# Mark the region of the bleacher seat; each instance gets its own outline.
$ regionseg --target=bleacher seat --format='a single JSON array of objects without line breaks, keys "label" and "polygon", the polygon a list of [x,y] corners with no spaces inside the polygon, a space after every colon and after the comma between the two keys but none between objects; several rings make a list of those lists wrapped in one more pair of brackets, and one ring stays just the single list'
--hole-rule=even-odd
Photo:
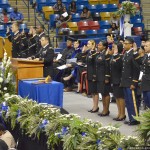
[{"label": "bleacher seat", "polygon": [[119,4],[119,0],[109,0],[109,4]]},{"label": "bleacher seat", "polygon": [[80,13],[74,13],[76,14],[72,14],[72,21],[75,22],[79,22],[80,20]]},{"label": "bleacher seat", "polygon": [[108,5],[106,4],[99,4],[101,5],[97,5],[97,10],[100,12],[105,12],[110,11],[108,9]]},{"label": "bleacher seat", "polygon": [[101,20],[100,13],[99,12],[96,12],[92,13],[93,22],[94,21],[100,21]]},{"label": "bleacher seat", "polygon": [[10,6],[8,2],[8,0],[1,0],[0,3],[0,7],[3,8],[7,9],[7,7],[11,7]]},{"label": "bleacher seat", "polygon": [[118,10],[118,8],[117,4],[109,4],[107,5],[108,7],[109,12],[114,12]]},{"label": "bleacher seat", "polygon": [[27,27],[27,24],[23,23],[19,25],[19,31],[22,32],[24,28],[25,33],[26,32],[30,31],[29,30]]},{"label": "bleacher seat", "polygon": [[87,21],[81,21],[77,23],[79,31],[80,30],[89,30],[90,29],[89,25]]},{"label": "bleacher seat", "polygon": [[99,22],[97,21],[88,21],[88,24],[91,30],[99,30],[100,28]]},{"label": "bleacher seat", "polygon": [[46,0],[36,0],[37,5],[36,9],[39,13],[40,12],[42,11],[42,7],[47,5],[46,2]]},{"label": "bleacher seat", "polygon": [[82,5],[78,5],[77,9],[77,13],[81,13],[82,12],[84,7],[86,6]]},{"label": "bleacher seat", "polygon": [[133,27],[142,27],[142,30],[144,30],[144,23],[138,23],[136,24],[137,23],[133,24]]},{"label": "bleacher seat", "polygon": [[96,5],[88,5],[88,7],[89,11],[93,13],[98,11]]},{"label": "bleacher seat", "polygon": [[104,35],[108,34],[108,29],[100,29],[96,31],[98,32],[97,33],[100,35],[106,36]]},{"label": "bleacher seat", "polygon": [[110,29],[111,27],[111,25],[109,21],[107,20],[103,21],[101,21],[99,22],[100,26],[100,29]]},{"label": "bleacher seat", "polygon": [[143,35],[143,31],[142,27],[134,27],[132,28],[135,35],[140,35],[138,36]]},{"label": "bleacher seat", "polygon": [[110,20],[111,18],[111,12],[102,12],[100,13],[101,19],[102,20]]},{"label": "bleacher seat", "polygon": [[44,14],[45,19],[48,20],[49,20],[49,16],[52,14],[54,14],[54,10],[52,6],[44,6],[42,9],[42,10]]},{"label": "bleacher seat", "polygon": [[73,31],[78,31],[78,27],[77,22],[69,22],[67,23],[69,28]]},{"label": "bleacher seat", "polygon": [[56,27],[56,19],[59,18],[59,14],[51,14],[49,17],[49,22],[50,28]]},{"label": "bleacher seat", "polygon": [[11,7],[8,7],[7,9],[7,13],[10,13],[14,11],[15,10]]},{"label": "bleacher seat", "polygon": [[92,5],[98,5],[99,4],[99,0],[89,0],[89,4]]},{"label": "bleacher seat", "polygon": [[107,0],[99,0],[99,4],[109,4],[109,1]]},{"label": "bleacher seat", "polygon": [[57,2],[57,0],[49,0],[51,1],[47,0],[46,1],[46,5],[49,6],[54,6]]},{"label": "bleacher seat", "polygon": [[87,38],[86,30],[79,30],[78,33],[78,38]]},{"label": "bleacher seat", "polygon": [[87,30],[86,33],[87,36],[90,37],[97,37],[98,35],[97,34],[97,30]]},{"label": "bleacher seat", "polygon": [[6,35],[6,29],[4,25],[0,25],[0,36],[5,37]]},{"label": "bleacher seat", "polygon": [[54,51],[54,53],[60,53],[64,50],[61,48],[55,48]]},{"label": "bleacher seat", "polygon": [[76,0],[76,3],[78,6],[81,5],[87,6],[89,4],[88,0]]},{"label": "bleacher seat", "polygon": [[0,13],[2,13],[3,9],[4,8],[0,8]]}]

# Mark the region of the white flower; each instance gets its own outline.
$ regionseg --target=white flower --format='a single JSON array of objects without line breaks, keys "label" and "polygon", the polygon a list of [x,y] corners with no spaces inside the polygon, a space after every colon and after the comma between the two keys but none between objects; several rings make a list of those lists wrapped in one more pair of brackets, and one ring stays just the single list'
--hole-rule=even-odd
[{"label": "white flower", "polygon": [[1,76],[0,78],[0,83],[4,82],[3,81],[3,78]]},{"label": "white flower", "polygon": [[9,93],[5,93],[4,96],[5,97],[9,97],[10,96]]},{"label": "white flower", "polygon": [[7,89],[7,87],[4,87],[5,92]]}]

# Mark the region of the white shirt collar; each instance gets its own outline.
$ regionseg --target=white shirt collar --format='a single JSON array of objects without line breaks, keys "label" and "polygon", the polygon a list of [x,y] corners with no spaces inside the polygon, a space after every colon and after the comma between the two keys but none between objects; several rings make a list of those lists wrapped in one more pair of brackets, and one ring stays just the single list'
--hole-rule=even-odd
[{"label": "white shirt collar", "polygon": [[35,37],[37,35],[35,34],[32,36]]},{"label": "white shirt collar", "polygon": [[43,31],[40,35],[39,33],[39,37],[44,33]]},{"label": "white shirt collar", "polygon": [[128,53],[132,51],[132,49],[129,50],[125,52]]},{"label": "white shirt collar", "polygon": [[49,44],[47,44],[42,48],[46,48]]},{"label": "white shirt collar", "polygon": [[149,56],[147,57],[150,57],[150,53],[146,54]]},{"label": "white shirt collar", "polygon": [[16,35],[20,32],[18,31],[17,31],[13,34]]}]

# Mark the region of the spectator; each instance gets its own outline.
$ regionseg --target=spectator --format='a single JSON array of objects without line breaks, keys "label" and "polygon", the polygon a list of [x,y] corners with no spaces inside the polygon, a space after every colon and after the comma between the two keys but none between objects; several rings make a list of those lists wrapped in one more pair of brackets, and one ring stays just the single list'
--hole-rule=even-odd
[{"label": "spectator", "polygon": [[117,23],[112,23],[111,28],[111,33],[116,37],[118,34],[119,33],[118,28],[116,24]]},{"label": "spectator", "polygon": [[11,133],[7,130],[5,130],[5,128],[3,124],[0,124],[0,139],[2,140],[7,144],[8,148],[15,148],[15,144],[16,146],[15,141]]},{"label": "spectator", "polygon": [[76,12],[76,8],[77,10],[76,6],[76,2],[75,1],[71,1],[70,5],[69,6],[69,10],[70,14],[75,14]]},{"label": "spectator", "polygon": [[82,20],[88,21],[89,20],[93,20],[91,14],[91,13],[87,7],[84,7],[82,12],[80,16]]},{"label": "spectator", "polygon": [[14,12],[12,12],[10,13],[10,17],[11,21],[16,21],[20,23],[22,23],[24,19],[23,15],[21,14],[23,13],[18,12],[18,8],[16,8],[18,7],[14,8]]},{"label": "spectator", "polygon": [[11,21],[10,19],[10,15],[8,13],[7,15],[7,10],[5,9],[4,8],[1,15],[0,13],[0,24],[4,24],[7,23]]},{"label": "spectator", "polygon": [[111,21],[111,24],[115,23],[118,29],[119,25],[119,21],[116,15],[114,14],[113,13],[110,23]]},{"label": "spectator", "polygon": [[57,2],[53,7],[54,11],[59,14],[62,14],[65,7],[66,9],[66,7],[62,2],[62,0],[57,0]]},{"label": "spectator", "polygon": [[67,11],[65,7],[63,10],[63,12],[61,16],[60,16],[56,23],[56,25],[57,31],[55,32],[59,33],[63,33],[63,31],[68,30],[69,30],[67,27],[67,22],[68,22],[72,19],[72,15],[68,12]]}]

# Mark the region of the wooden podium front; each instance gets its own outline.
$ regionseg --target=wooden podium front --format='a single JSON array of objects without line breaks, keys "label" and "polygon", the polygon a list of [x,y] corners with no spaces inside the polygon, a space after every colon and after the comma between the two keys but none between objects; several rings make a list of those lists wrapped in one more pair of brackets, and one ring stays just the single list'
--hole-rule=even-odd
[{"label": "wooden podium front", "polygon": [[11,60],[12,64],[12,68],[15,74],[16,80],[16,86],[18,90],[18,80],[22,79],[35,78],[42,78],[43,76],[43,65],[44,67],[43,61],[27,60],[28,59],[18,58],[12,58]]}]

